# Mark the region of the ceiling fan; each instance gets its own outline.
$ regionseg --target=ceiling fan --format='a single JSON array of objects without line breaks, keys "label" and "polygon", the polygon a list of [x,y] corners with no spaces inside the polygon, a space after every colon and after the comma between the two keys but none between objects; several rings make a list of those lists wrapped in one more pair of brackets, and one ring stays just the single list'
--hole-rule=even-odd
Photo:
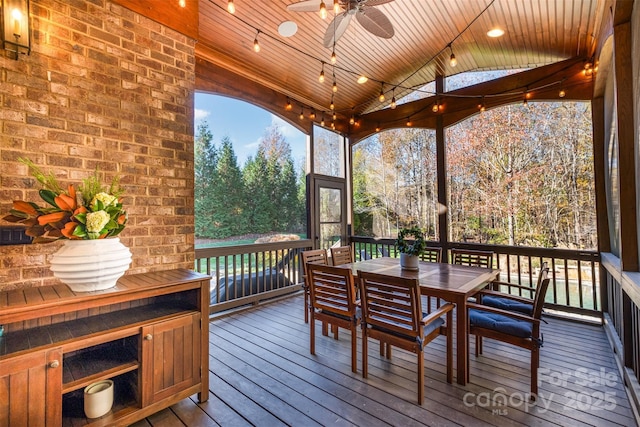
[{"label": "ceiling fan", "polygon": [[[387,39],[393,37],[394,33],[393,25],[384,13],[373,7],[390,2],[394,0],[338,0],[339,10],[333,20],[329,25],[325,33],[323,41],[324,47],[331,47],[344,33],[354,15],[357,20],[364,29],[376,36]],[[288,5],[287,10],[295,12],[318,12],[324,0],[305,0]],[[330,0],[326,0],[330,8],[334,3]]]}]

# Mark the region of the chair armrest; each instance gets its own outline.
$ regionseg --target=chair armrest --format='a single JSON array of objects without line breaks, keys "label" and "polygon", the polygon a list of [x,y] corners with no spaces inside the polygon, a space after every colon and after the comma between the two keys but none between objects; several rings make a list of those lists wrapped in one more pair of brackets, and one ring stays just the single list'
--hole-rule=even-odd
[{"label": "chair armrest", "polygon": [[474,308],[483,311],[502,315],[518,320],[524,321],[531,322],[535,324],[540,324],[540,320],[530,316],[525,315],[520,313],[512,312],[487,306],[481,304],[471,303],[467,303],[468,310]]},{"label": "chair armrest", "polygon": [[524,303],[533,304],[535,301],[529,298],[508,294],[503,292],[488,290],[484,289],[475,295],[488,296],[494,296],[502,298],[505,298]]},{"label": "chair armrest", "polygon": [[446,303],[436,310],[424,317],[421,321],[424,325],[426,325],[445,314],[453,310],[455,306],[454,304],[450,303]]},{"label": "chair armrest", "polygon": [[492,281],[490,284],[492,287],[496,285],[509,287],[509,289],[514,288],[519,289],[523,291],[532,292],[530,293],[535,294],[536,290],[536,288],[531,286],[516,284],[508,282],[499,281],[495,280],[497,281]]}]

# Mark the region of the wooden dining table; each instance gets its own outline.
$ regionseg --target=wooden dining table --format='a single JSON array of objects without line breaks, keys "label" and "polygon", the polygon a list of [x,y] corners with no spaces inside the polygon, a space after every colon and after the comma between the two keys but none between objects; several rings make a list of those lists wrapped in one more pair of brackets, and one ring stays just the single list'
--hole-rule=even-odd
[{"label": "wooden dining table", "polygon": [[466,385],[468,379],[467,364],[468,357],[467,322],[467,299],[482,289],[490,282],[498,278],[501,270],[442,263],[437,263],[420,261],[418,270],[408,270],[401,268],[399,258],[382,257],[373,259],[346,264],[338,267],[352,268],[353,274],[357,277],[358,271],[362,271],[407,278],[418,278],[422,295],[440,298],[456,305],[456,344],[457,382],[462,385]]}]

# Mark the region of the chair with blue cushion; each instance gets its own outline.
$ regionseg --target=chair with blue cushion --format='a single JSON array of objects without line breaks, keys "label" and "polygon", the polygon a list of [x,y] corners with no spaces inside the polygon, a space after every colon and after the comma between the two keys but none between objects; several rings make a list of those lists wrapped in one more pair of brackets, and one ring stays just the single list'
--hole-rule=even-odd
[{"label": "chair with blue cushion", "polygon": [[[488,289],[483,290],[476,295],[478,302],[484,305],[510,311],[518,312],[524,314],[529,315],[533,314],[534,297],[537,290],[540,286],[543,276],[542,272],[548,269],[547,262],[544,262],[541,267],[535,287],[498,281],[493,281],[490,285],[494,290]],[[520,296],[498,291],[502,287],[506,287],[508,292],[516,289],[520,292]],[[523,295],[528,293],[528,297]]]},{"label": "chair with blue cushion", "polygon": [[[424,398],[424,347],[431,341],[441,335],[446,335],[447,361],[447,382],[452,383],[452,311],[455,305],[448,303],[427,315],[422,312],[419,284],[418,280],[358,271],[358,278],[360,290],[360,300],[362,311],[362,369],[364,379],[368,374],[368,339],[372,338],[380,341],[380,354],[390,359],[392,345],[417,354],[418,403],[422,405]],[[446,323],[442,318],[446,314]]]},{"label": "chair with blue cushion", "polygon": [[357,373],[357,328],[360,322],[360,312],[356,298],[354,279],[351,269],[310,263],[307,267],[310,293],[310,354],[315,355],[315,320],[321,321],[323,326],[330,323],[337,339],[338,327],[349,329],[351,333],[351,345],[352,371]]},{"label": "chair with blue cushion", "polygon": [[476,340],[475,354],[477,358],[482,351],[482,338],[489,338],[530,350],[531,354],[531,398],[535,399],[538,392],[539,349],[542,347],[543,339],[540,329],[541,317],[546,292],[549,284],[548,269],[544,269],[541,273],[540,283],[535,295],[532,315],[527,315],[516,312],[504,310],[475,303],[467,303],[468,308],[469,336],[474,335]]}]

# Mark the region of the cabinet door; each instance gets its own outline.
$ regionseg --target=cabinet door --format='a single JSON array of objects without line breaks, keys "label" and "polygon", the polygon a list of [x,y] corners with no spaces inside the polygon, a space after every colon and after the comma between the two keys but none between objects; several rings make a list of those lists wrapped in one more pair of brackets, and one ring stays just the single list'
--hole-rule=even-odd
[{"label": "cabinet door", "polygon": [[60,348],[32,353],[7,359],[0,362],[0,427],[9,426],[13,427],[28,426],[38,427],[45,426],[49,427],[60,426],[62,421],[62,353]]},{"label": "cabinet door", "polygon": [[192,314],[147,326],[142,328],[142,359],[141,374],[142,405],[145,406],[161,400],[200,382],[200,350],[201,346],[200,323],[200,313]]}]

